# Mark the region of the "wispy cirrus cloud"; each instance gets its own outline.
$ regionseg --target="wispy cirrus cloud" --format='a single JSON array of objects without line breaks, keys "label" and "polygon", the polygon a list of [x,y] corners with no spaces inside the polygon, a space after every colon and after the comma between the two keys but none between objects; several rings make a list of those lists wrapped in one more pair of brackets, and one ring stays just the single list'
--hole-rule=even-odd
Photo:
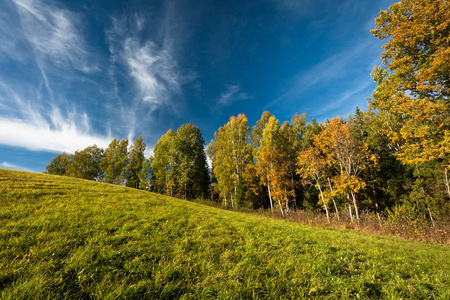
[{"label": "wispy cirrus cloud", "polygon": [[[372,63],[379,54],[375,51],[370,49],[375,48],[376,41],[365,40],[361,42],[350,49],[331,55],[308,69],[303,70],[291,79],[289,86],[286,91],[269,104],[266,109],[277,105],[281,102],[288,101],[294,101],[301,98],[306,94],[314,92],[319,92],[326,88],[328,89],[333,85],[339,84],[343,87],[348,86],[351,94],[356,84],[358,89],[363,85],[365,89],[372,81],[369,75]],[[365,76],[363,82],[361,79],[361,72]],[[342,96],[342,99],[348,99],[349,97]],[[350,73],[353,79],[348,79]]]},{"label": "wispy cirrus cloud", "polygon": [[241,91],[239,85],[228,85],[226,89],[226,90],[221,93],[217,103],[220,106],[226,106],[231,104],[234,102],[241,100],[246,100],[252,98],[246,93]]},{"label": "wispy cirrus cloud", "polygon": [[[52,122],[47,122],[41,119],[40,121],[31,123],[22,119],[12,119],[0,118],[0,126],[2,129],[0,132],[0,143],[10,146],[22,147],[31,150],[41,150],[53,152],[64,152],[73,153],[76,151],[95,144],[105,149],[108,145],[111,139],[91,135],[84,128],[80,128],[73,119],[68,121],[59,117],[61,116],[54,116],[57,120],[53,119]],[[58,126],[53,126],[55,122]]]},{"label": "wispy cirrus cloud", "polygon": [[[334,113],[340,115],[344,115],[351,111],[355,110],[355,106],[357,106],[361,103],[366,104],[366,98],[362,95],[367,92],[372,82],[369,80],[360,80],[354,87],[347,90],[340,94],[336,95],[335,100],[327,104],[316,107],[313,111],[313,114],[318,116],[329,115],[330,113]],[[354,103],[356,99],[357,103]]]},{"label": "wispy cirrus cloud", "polygon": [[[119,111],[118,119],[122,119],[127,125],[128,137],[132,137],[144,121],[149,128],[156,121],[159,116],[169,114],[177,114],[183,111],[183,99],[182,86],[188,82],[194,80],[196,75],[180,68],[174,53],[172,38],[164,26],[167,16],[163,16],[159,19],[152,19],[146,18],[140,14],[131,14],[133,15],[111,17],[111,27],[105,31],[108,43],[111,64],[108,72],[109,78],[114,87],[114,107],[108,107],[113,114]],[[147,34],[150,27],[153,34]]]},{"label": "wispy cirrus cloud", "polygon": [[28,168],[14,164],[12,164],[7,162],[4,162],[0,163],[0,168],[15,170],[20,170],[25,171],[32,172],[32,170]]},{"label": "wispy cirrus cloud", "polygon": [[[79,101],[70,98],[70,89],[80,90],[79,78],[77,74],[83,74],[83,89],[89,78],[98,68],[87,48],[87,43],[82,33],[83,16],[67,9],[62,3],[43,0],[13,0],[0,4],[0,25],[8,22],[8,27],[0,26],[0,62],[4,63],[5,72],[0,72],[0,144],[21,147],[31,150],[41,150],[55,152],[72,152],[94,144],[105,148],[108,144],[111,138],[94,133],[88,114],[79,107]],[[1,62],[2,54],[5,60]]]},{"label": "wispy cirrus cloud", "polygon": [[89,118],[86,113],[78,113],[74,107],[70,111],[68,106],[63,112],[58,107],[47,104],[45,105],[28,100],[26,96],[21,95],[16,89],[0,81],[0,103],[3,113],[0,117],[0,144],[11,146],[22,147],[31,150],[42,150],[54,152],[66,152],[73,153],[77,150],[96,144],[101,147],[106,147],[109,143],[111,139],[110,137],[96,135],[92,133]]},{"label": "wispy cirrus cloud", "polygon": [[62,7],[56,3],[37,0],[11,0],[15,3],[20,19],[20,24],[22,28],[25,39],[30,45],[40,64],[47,62],[77,69],[77,70],[88,73],[98,70],[97,66],[90,65],[87,61],[88,52],[86,50],[86,43],[78,28],[82,28],[82,24],[80,16]]},{"label": "wispy cirrus cloud", "polygon": [[158,106],[165,104],[173,92],[174,93],[179,92],[180,86],[180,79],[176,69],[176,64],[168,50],[164,49],[158,49],[157,45],[150,41],[140,44],[136,38],[126,38],[123,42],[123,49],[121,53],[121,57],[125,63],[129,74],[133,80],[141,99],[153,105]]}]

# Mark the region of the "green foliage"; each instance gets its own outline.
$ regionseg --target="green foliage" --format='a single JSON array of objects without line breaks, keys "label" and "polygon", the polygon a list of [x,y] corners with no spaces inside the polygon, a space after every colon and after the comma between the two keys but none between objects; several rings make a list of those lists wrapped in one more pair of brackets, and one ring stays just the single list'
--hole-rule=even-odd
[{"label": "green foliage", "polygon": [[172,141],[175,137],[175,132],[171,129],[163,135],[161,137],[158,141],[154,149],[154,157],[152,161],[151,166],[155,179],[155,191],[159,193],[168,195],[173,196],[173,163],[173,156],[171,152],[173,148],[171,146]]},{"label": "green foliage", "polygon": [[206,157],[204,149],[205,142],[198,127],[189,123],[188,124],[180,126],[177,130],[173,145],[174,149],[174,173],[176,176],[175,180],[178,193],[178,197],[185,199],[207,198],[208,194],[209,179],[209,175]]},{"label": "green foliage", "polygon": [[126,180],[126,167],[128,163],[127,149],[128,145],[128,140],[119,141],[115,138],[109,145],[104,153],[104,157],[101,162],[101,168],[104,173],[104,178],[105,182],[114,184],[121,185],[125,184]]},{"label": "green foliage", "polygon": [[251,152],[251,148],[248,142],[250,129],[247,125],[247,119],[245,115],[241,114],[236,117],[232,116],[229,122],[222,127],[214,134],[214,138],[208,147],[207,152],[212,162],[212,170],[217,181],[215,187],[220,196],[225,200],[225,205],[227,205],[227,198],[229,198],[231,203],[232,208],[243,206],[245,201],[244,194],[244,179],[246,167],[250,162]]},{"label": "green foliage", "polygon": [[143,141],[143,139],[140,135],[134,142],[132,146],[130,147],[128,157],[129,162],[126,167],[127,174],[128,178],[127,179],[126,186],[136,188],[140,188],[140,180],[139,175],[143,167],[144,159],[145,161],[144,153],[146,145]]},{"label": "green foliage", "polygon": [[156,190],[160,193],[185,199],[207,198],[209,185],[209,175],[205,152],[203,147],[205,143],[198,127],[189,123],[179,127],[176,133],[171,129],[159,139],[154,150],[154,158],[151,165],[155,179]]},{"label": "green foliage", "polygon": [[68,171],[68,166],[70,165],[71,161],[70,162],[71,156],[64,152],[65,153],[59,154],[57,154],[53,159],[52,157],[50,164],[46,165],[46,170],[48,174],[59,175],[66,175]]},{"label": "green foliage", "polygon": [[0,299],[116,298],[123,299],[232,299],[249,298],[282,299],[325,298],[332,299],[349,298],[449,299],[450,272],[448,247],[375,236],[349,231],[306,226],[301,224],[227,211],[143,191],[73,178],[4,170],[0,170]]},{"label": "green foliage", "polygon": [[101,162],[104,156],[103,150],[94,145],[95,146],[90,146],[82,150],[74,152],[76,153],[71,156],[71,164],[67,167],[68,171],[68,174],[72,177],[80,178],[90,180],[102,180],[103,174],[101,168]]},{"label": "green foliage", "polygon": [[142,168],[138,176],[139,176],[140,189],[151,191],[154,191],[155,187],[155,177],[152,170],[151,166],[153,158],[154,157],[150,157],[150,158],[145,160],[142,165]]},{"label": "green foliage", "polygon": [[[424,228],[423,224],[427,223],[427,222],[423,214],[421,214],[416,206],[409,203],[403,203],[405,204],[398,205],[386,210],[387,214],[387,223],[386,221],[383,227],[383,230],[387,231],[399,236],[405,236],[406,234],[412,236],[412,238],[419,238],[425,234]],[[426,224],[431,227],[431,224]]]}]

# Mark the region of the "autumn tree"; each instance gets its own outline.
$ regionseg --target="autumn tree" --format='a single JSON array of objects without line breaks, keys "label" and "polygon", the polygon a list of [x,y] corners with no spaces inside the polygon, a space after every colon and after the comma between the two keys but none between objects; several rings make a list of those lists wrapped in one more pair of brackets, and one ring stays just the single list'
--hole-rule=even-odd
[{"label": "autumn tree", "polygon": [[219,131],[214,134],[214,140],[211,141],[207,149],[208,156],[212,162],[212,170],[216,179],[215,188],[219,195],[224,201],[224,205],[228,208],[228,200],[230,200],[231,206],[234,210],[234,202],[232,197],[233,193],[233,187],[234,183],[233,176],[233,169],[232,165],[231,156],[224,148],[225,146],[222,140],[222,136],[225,135],[222,128],[219,128]]},{"label": "autumn tree", "polygon": [[126,167],[127,175],[127,181],[126,186],[136,188],[140,188],[140,183],[139,174],[142,170],[144,159],[145,161],[144,153],[146,145],[143,141],[143,137],[139,136],[130,147],[128,155],[128,160],[129,162]]},{"label": "autumn tree", "polygon": [[318,189],[320,193],[320,197],[322,201],[322,205],[325,210],[328,223],[330,223],[329,213],[328,209],[328,205],[329,199],[324,197],[324,189],[327,183],[326,174],[329,168],[328,159],[318,146],[321,144],[317,145],[312,145],[306,148],[299,151],[297,158],[297,164],[298,168],[297,172],[301,177],[303,183],[310,184],[314,186]]},{"label": "autumn tree", "polygon": [[115,138],[109,145],[105,151],[104,156],[100,163],[102,172],[104,173],[104,182],[122,185],[126,182],[126,166],[128,162],[127,150],[128,146],[128,140],[121,141]]},{"label": "autumn tree", "polygon": [[95,145],[86,147],[87,148],[75,152],[71,157],[71,163],[68,167],[68,172],[70,176],[90,180],[101,180],[103,177],[103,173],[101,167],[101,162],[104,156],[104,151],[100,148]]},{"label": "autumn tree", "polygon": [[297,156],[304,143],[304,137],[306,130],[306,114],[304,113],[301,115],[295,114],[290,123],[287,121],[284,122],[280,129],[283,135],[286,154],[287,156],[287,165],[289,169],[289,173],[291,186],[291,190],[294,191],[293,196],[293,202],[296,209],[297,207],[296,186],[296,182],[298,179],[296,175],[296,168]]},{"label": "autumn tree", "polygon": [[442,0],[404,0],[393,4],[387,11],[381,11],[379,16],[376,20],[376,27],[372,32],[377,38],[388,41],[383,47],[385,51],[381,54],[385,70],[380,67],[375,68],[373,74],[377,87],[370,102],[371,107],[379,111],[380,117],[385,119],[384,131],[398,150],[397,155],[400,160],[407,164],[417,164],[435,161],[441,164],[444,180],[448,195],[450,198],[450,185],[448,172],[450,161],[450,45],[450,2]]},{"label": "autumn tree", "polygon": [[235,208],[235,205],[242,205],[245,197],[243,192],[244,186],[244,174],[251,150],[248,140],[250,129],[247,125],[247,119],[245,115],[240,114],[236,117],[232,116],[229,122],[222,127],[215,133],[214,137],[207,149],[208,154],[212,162],[213,172],[217,181],[218,194],[225,199],[225,205],[228,197],[230,199],[232,208]]},{"label": "autumn tree", "polygon": [[[356,217],[359,221],[359,211],[358,207],[357,194],[359,190],[365,187],[365,183],[360,176],[362,171],[370,164],[376,164],[377,158],[368,148],[367,144],[352,138],[350,128],[345,120],[337,116],[325,124],[323,129],[320,134],[315,137],[315,143],[320,145],[321,150],[328,156],[328,165],[336,169],[337,173],[333,178],[335,188],[333,194],[337,195],[345,193],[350,200],[350,196],[355,211]],[[352,217],[351,210],[351,206],[349,205],[350,216]]]},{"label": "autumn tree", "polygon": [[285,134],[286,132],[281,129],[279,122],[274,116],[270,116],[262,132],[262,136],[257,154],[257,161],[256,165],[260,176],[264,185],[267,187],[272,211],[273,211],[273,202],[277,202],[283,216],[288,211],[289,207],[288,205],[292,200],[295,193],[291,185],[289,164],[290,162],[286,143],[287,137]]},{"label": "autumn tree", "polygon": [[68,154],[64,152],[65,153],[58,154],[54,157],[52,158],[50,163],[46,166],[46,170],[48,174],[59,175],[68,175],[68,168],[71,162],[71,156]]}]

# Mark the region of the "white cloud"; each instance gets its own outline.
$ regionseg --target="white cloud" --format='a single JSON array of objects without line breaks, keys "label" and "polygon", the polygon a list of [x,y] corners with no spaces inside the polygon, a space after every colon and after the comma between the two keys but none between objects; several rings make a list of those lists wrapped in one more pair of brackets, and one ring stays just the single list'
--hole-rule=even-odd
[{"label": "white cloud", "polygon": [[148,124],[156,121],[153,116],[158,117],[157,113],[166,112],[177,114],[183,111],[184,100],[182,96],[182,85],[195,79],[194,75],[181,70],[174,55],[172,44],[165,41],[171,38],[164,34],[155,36],[146,34],[144,28],[154,27],[161,28],[160,21],[146,18],[139,14],[111,18],[112,26],[105,32],[108,42],[111,64],[108,71],[108,76],[113,85],[114,104],[108,105],[110,114],[115,114],[117,118],[122,120],[128,126],[122,126],[122,130],[128,130],[128,136],[134,136],[135,132],[142,127],[143,117]]},{"label": "white cloud", "polygon": [[240,91],[240,87],[237,85],[228,85],[226,91],[222,92],[218,101],[219,106],[224,106],[229,105],[234,102],[240,100],[246,100],[250,98],[250,96],[246,93]]},{"label": "white cloud", "polygon": [[353,100],[356,98],[361,102],[362,99],[366,104],[366,99],[361,95],[371,84],[372,82],[369,77],[366,81],[361,81],[352,89],[344,91],[342,94],[336,97],[336,100],[329,103],[316,109],[313,113],[317,115],[323,115],[332,112],[334,113],[340,110],[344,112],[344,114],[348,114],[350,109],[352,112],[356,106]]},{"label": "white cloud", "polygon": [[[38,101],[31,101],[19,94],[17,90],[0,81],[0,107],[5,114],[0,116],[0,144],[12,146],[23,147],[32,150],[41,150],[72,153],[77,150],[96,144],[100,147],[106,148],[112,139],[91,134],[89,118],[86,113],[77,113],[75,110],[63,112],[56,106],[43,105]],[[25,86],[20,86],[25,90]]]},{"label": "white cloud", "polygon": [[11,164],[7,162],[4,162],[0,164],[0,167],[6,169],[16,170],[20,170],[25,171],[32,172],[32,170],[28,168],[20,166],[13,164]]},{"label": "white cloud", "polygon": [[15,8],[14,4],[6,1],[0,5],[0,60],[5,56],[14,60],[22,62],[27,60],[28,58],[27,54],[21,49],[20,44],[23,40],[23,35],[20,26],[17,21],[17,16],[15,13]]},{"label": "white cloud", "polygon": [[92,66],[87,63],[85,46],[86,44],[78,29],[82,27],[80,18],[75,14],[66,9],[62,8],[58,5],[38,0],[12,0],[17,6],[24,35],[32,47],[38,59],[46,59],[53,63],[72,67],[80,71],[87,73],[98,70],[97,66]]},{"label": "white cloud", "polygon": [[266,109],[277,105],[281,102],[291,99],[301,99],[305,92],[310,92],[313,88],[320,91],[321,87],[342,82],[344,87],[348,82],[348,75],[353,73],[354,77],[358,76],[357,72],[361,71],[361,65],[367,68],[367,75],[372,67],[367,61],[373,61],[374,57],[379,56],[376,52],[372,50],[376,41],[366,40],[352,48],[330,56],[315,65],[309,69],[299,72],[291,81],[290,86],[285,93],[278,97],[267,106]]},{"label": "white cloud", "polygon": [[152,42],[148,41],[143,44],[139,43],[136,38],[126,38],[123,43],[123,49],[121,56],[126,64],[129,74],[133,80],[140,95],[141,99],[156,106],[164,104],[168,99],[172,92],[178,92],[180,87],[179,82],[179,77],[176,71],[176,65],[168,50],[160,49]]},{"label": "white cloud", "polygon": [[11,146],[22,147],[31,150],[41,150],[55,152],[64,152],[73,153],[76,151],[95,144],[102,148],[106,148],[111,140],[106,138],[91,135],[82,129],[78,128],[74,122],[58,120],[56,124],[59,124],[57,128],[53,128],[51,124],[42,121],[40,122],[30,123],[25,120],[0,118],[0,128],[3,128],[0,132],[0,143]]},{"label": "white cloud", "polygon": [[149,157],[154,155],[154,148],[149,148],[150,149],[146,149],[144,152],[144,156],[145,158],[149,158]]}]

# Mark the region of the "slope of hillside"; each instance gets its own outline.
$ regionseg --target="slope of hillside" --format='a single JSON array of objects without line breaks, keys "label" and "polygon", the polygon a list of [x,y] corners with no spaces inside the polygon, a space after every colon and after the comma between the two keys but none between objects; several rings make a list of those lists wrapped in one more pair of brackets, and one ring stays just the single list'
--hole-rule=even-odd
[{"label": "slope of hillside", "polygon": [[404,298],[450,298],[450,252],[448,247],[362,234],[357,232],[309,227],[304,225],[231,212],[133,189],[70,178],[0,169],[0,299],[73,298],[286,298],[313,297],[331,298],[352,297],[375,298],[381,297]]}]

